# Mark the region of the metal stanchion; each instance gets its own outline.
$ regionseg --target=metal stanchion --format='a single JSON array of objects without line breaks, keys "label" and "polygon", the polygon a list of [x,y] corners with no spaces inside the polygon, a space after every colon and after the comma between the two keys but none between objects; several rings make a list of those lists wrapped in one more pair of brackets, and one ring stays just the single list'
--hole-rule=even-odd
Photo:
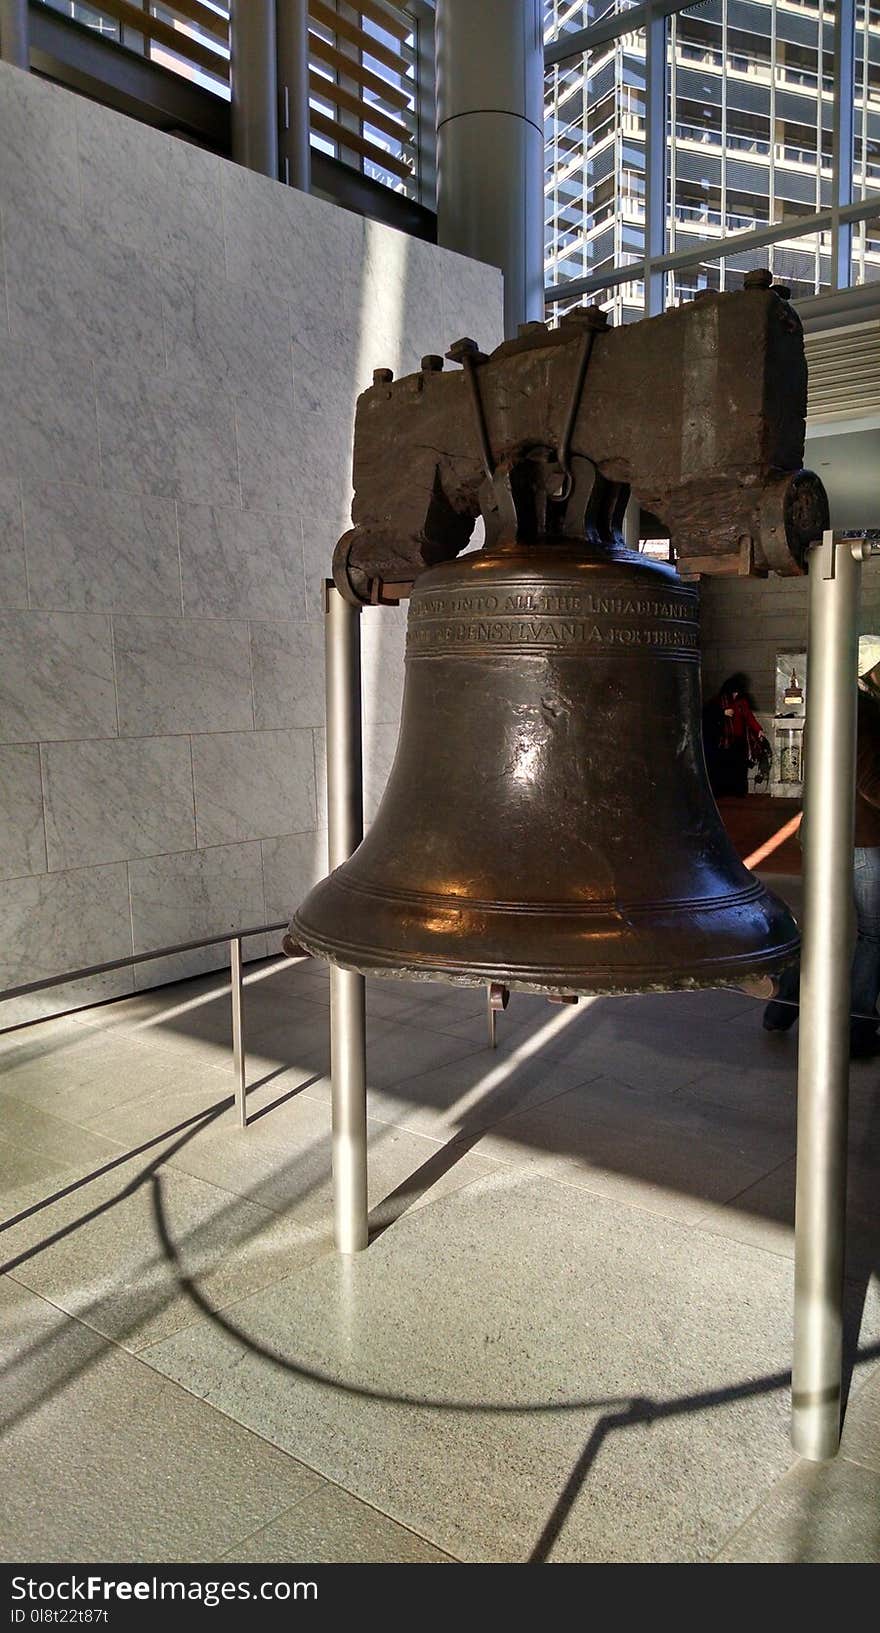
[{"label": "metal stanchion", "polygon": [[235,1078],[235,1098],[240,1127],[245,1127],[247,1122],[246,1103],[246,1084],[243,1018],[242,946],[240,937],[232,937],[230,941],[231,1002],[232,1016],[233,1062]]},{"label": "metal stanchion", "polygon": [[[368,1246],[367,1201],[366,1064],[365,981],[358,973],[330,966],[330,1022],[332,1106],[332,1153],[335,1240],[338,1251],[351,1254]],[[360,643],[360,610],[347,602],[329,580],[325,590],[328,822],[329,864],[331,870],[347,860],[363,837],[363,798]]]},{"label": "metal stanchion", "polygon": [[798,1068],[798,1100],[794,1348],[792,1382],[792,1443],[801,1456],[818,1461],[836,1455],[840,1434],[849,1044],[850,977],[854,932],[853,855],[858,615],[861,568],[854,541],[827,532],[810,553],[807,705],[810,739],[805,778],[804,923]]}]

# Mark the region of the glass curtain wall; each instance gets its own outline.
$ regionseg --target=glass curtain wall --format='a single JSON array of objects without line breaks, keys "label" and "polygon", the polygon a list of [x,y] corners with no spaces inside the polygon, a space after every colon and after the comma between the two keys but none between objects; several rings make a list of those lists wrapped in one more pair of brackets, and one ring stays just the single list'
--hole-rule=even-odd
[{"label": "glass curtain wall", "polygon": [[[584,301],[598,301],[618,323],[646,313],[646,269],[654,274],[650,311],[708,288],[736,289],[751,266],[767,265],[797,298],[880,278],[880,0],[711,0],[676,8],[673,0],[633,6],[547,2],[545,6],[546,84],[546,279],[550,317]],[[661,84],[650,109],[646,98],[646,38],[653,19],[665,65]],[[645,240],[646,173],[659,146],[664,201]],[[840,128],[840,157],[835,164],[835,131]]]}]

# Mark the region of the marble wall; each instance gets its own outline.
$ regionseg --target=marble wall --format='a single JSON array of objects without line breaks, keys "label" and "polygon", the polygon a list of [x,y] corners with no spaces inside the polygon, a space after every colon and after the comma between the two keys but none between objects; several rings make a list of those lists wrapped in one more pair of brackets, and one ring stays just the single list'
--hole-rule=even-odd
[{"label": "marble wall", "polygon": [[[348,517],[353,404],[377,365],[405,373],[464,333],[489,349],[501,339],[501,274],[296,192],[0,63],[0,864],[0,989],[147,949],[286,917],[324,865],[322,581]],[[402,612],[364,614],[365,741],[368,810],[374,809],[394,752],[402,675]],[[221,964],[223,949],[166,959],[2,1005],[0,1026]],[[246,948],[264,954],[265,937]]]}]

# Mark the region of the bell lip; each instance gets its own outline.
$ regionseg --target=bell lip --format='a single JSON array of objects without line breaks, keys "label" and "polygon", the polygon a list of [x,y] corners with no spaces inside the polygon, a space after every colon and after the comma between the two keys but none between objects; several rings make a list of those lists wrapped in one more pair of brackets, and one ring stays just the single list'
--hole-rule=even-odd
[{"label": "bell lip", "polygon": [[488,962],[440,960],[410,953],[405,956],[335,940],[332,944],[294,915],[290,931],[308,953],[336,967],[379,978],[437,981],[464,987],[480,987],[497,983],[512,989],[542,994],[564,992],[588,995],[636,994],[649,991],[676,991],[741,986],[749,977],[780,974],[796,961],[801,947],[798,934],[785,943],[699,961],[694,959],[666,965],[570,966],[552,972],[546,967],[512,966]]}]

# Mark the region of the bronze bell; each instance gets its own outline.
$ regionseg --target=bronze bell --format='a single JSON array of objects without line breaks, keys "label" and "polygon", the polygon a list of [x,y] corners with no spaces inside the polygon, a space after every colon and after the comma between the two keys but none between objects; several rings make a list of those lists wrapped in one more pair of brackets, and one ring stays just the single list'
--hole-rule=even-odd
[{"label": "bronze bell", "polygon": [[308,952],[365,973],[503,986],[547,993],[624,993],[739,984],[779,971],[796,953],[799,934],[788,911],[737,858],[709,789],[702,749],[697,591],[667,568],[612,542],[546,536],[500,543],[429,569],[417,578],[409,607],[403,711],[396,759],[374,824],[353,856],[311,892],[293,919],[293,935]]}]

